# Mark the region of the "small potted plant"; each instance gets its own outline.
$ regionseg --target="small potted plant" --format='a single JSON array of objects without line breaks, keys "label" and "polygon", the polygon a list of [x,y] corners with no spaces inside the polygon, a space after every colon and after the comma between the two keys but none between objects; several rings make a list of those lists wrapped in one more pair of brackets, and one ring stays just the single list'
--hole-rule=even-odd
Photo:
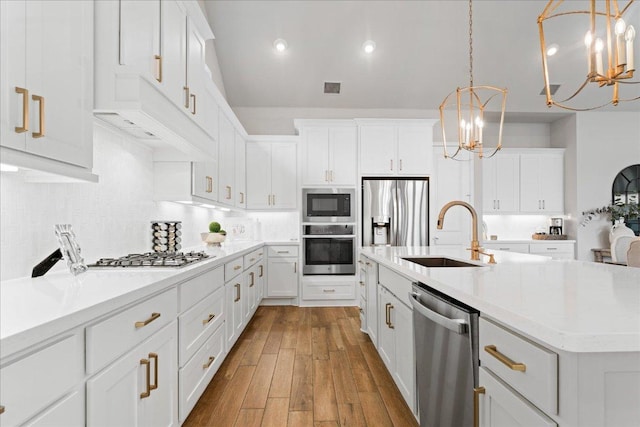
[{"label": "small potted plant", "polygon": [[201,233],[201,237],[203,241],[209,246],[220,246],[221,242],[224,242],[226,238],[226,231],[222,229],[220,223],[214,221],[209,224],[209,232]]},{"label": "small potted plant", "polygon": [[582,212],[583,217],[581,223],[582,226],[586,226],[591,220],[600,215],[604,215],[613,222],[620,218],[629,219],[635,219],[640,218],[640,205],[637,203],[623,203],[619,202],[617,203],[613,203],[603,207]]}]

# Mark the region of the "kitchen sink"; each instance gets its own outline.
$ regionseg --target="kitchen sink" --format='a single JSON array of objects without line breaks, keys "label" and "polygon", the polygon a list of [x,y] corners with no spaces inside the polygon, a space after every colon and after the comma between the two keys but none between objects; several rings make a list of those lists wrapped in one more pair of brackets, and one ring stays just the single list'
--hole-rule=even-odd
[{"label": "kitchen sink", "polygon": [[406,257],[402,259],[427,267],[483,267],[480,265],[474,264],[461,261],[453,259],[442,257]]}]

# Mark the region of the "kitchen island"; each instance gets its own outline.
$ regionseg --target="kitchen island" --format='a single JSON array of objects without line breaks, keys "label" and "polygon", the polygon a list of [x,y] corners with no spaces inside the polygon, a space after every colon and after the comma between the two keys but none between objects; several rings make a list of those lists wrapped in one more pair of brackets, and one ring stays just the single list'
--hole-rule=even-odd
[{"label": "kitchen island", "polygon": [[[397,301],[410,309],[409,296],[412,282],[419,282],[480,311],[479,347],[480,377],[478,385],[486,394],[480,397],[481,425],[494,425],[499,417],[506,416],[515,425],[607,426],[640,425],[640,269],[570,260],[553,260],[549,257],[494,251],[497,264],[490,265],[470,260],[470,253],[462,248],[422,247],[377,247],[362,249],[361,254],[372,263],[377,263],[380,273],[379,286],[384,286],[382,276],[390,277],[388,271],[397,274],[398,279],[385,290],[394,293]],[[412,257],[445,257],[477,264],[479,267],[426,267],[405,259]],[[496,347],[508,357],[501,362],[484,348]],[[526,372],[513,370],[518,361],[526,364]],[[378,336],[382,335],[385,325],[379,322]]]}]

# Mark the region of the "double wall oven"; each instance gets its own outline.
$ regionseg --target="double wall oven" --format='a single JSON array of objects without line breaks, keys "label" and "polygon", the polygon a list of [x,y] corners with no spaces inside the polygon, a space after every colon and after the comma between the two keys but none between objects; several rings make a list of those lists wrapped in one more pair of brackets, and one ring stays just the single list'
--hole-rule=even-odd
[{"label": "double wall oven", "polygon": [[355,189],[303,189],[303,275],[355,275],[356,240],[355,231]]}]

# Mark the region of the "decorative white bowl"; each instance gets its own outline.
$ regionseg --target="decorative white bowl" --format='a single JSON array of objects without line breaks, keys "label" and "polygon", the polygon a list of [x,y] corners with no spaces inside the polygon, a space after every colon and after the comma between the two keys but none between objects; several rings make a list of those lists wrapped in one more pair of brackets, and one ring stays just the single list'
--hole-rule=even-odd
[{"label": "decorative white bowl", "polygon": [[226,235],[219,233],[208,233],[204,232],[206,233],[201,233],[201,237],[203,242],[204,242],[209,246],[220,246],[220,243],[225,241],[226,237]]}]

